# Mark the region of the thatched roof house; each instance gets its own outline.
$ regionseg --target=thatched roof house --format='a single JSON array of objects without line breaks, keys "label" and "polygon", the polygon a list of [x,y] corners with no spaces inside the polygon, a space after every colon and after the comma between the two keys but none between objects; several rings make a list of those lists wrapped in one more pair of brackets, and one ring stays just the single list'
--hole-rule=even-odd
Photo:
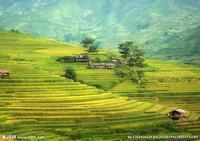
[{"label": "thatched roof house", "polygon": [[181,109],[174,109],[176,110],[172,110],[168,115],[168,117],[174,120],[177,120],[187,118],[186,113],[186,111]]},{"label": "thatched roof house", "polygon": [[117,58],[113,57],[111,57],[110,60],[110,62],[115,63],[117,63],[119,60]]},{"label": "thatched roof house", "polygon": [[115,64],[111,63],[90,63],[89,66],[90,68],[99,69],[113,69],[117,66]]},{"label": "thatched roof house", "polygon": [[9,71],[5,70],[0,70],[0,78],[2,78],[9,77],[10,73]]},{"label": "thatched roof house", "polygon": [[74,56],[75,63],[76,62],[88,62],[89,60],[89,56],[87,55],[78,55]]}]

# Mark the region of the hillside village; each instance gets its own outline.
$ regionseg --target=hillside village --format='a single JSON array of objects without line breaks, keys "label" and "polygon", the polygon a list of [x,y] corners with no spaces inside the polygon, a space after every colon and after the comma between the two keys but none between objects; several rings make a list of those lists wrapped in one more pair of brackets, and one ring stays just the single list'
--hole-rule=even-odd
[{"label": "hillside village", "polygon": [[[113,69],[117,66],[114,64],[118,62],[116,62],[117,60],[112,59],[114,58],[110,58],[110,63],[92,63],[92,61],[91,61],[89,56],[87,55],[76,55],[78,56],[74,56],[75,62],[87,62],[88,63],[88,67],[90,68],[97,69]],[[114,60],[115,63],[113,63]]]}]

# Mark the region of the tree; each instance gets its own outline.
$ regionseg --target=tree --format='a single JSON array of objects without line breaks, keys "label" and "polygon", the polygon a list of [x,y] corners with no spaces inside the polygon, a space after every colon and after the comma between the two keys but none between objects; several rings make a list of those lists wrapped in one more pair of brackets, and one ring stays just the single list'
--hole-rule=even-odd
[{"label": "tree", "polygon": [[143,58],[144,54],[143,50],[139,49],[138,46],[132,43],[131,48],[130,55],[128,61],[128,66],[133,67],[139,67],[139,68],[143,67],[144,57]]},{"label": "tree", "polygon": [[65,77],[71,79],[76,80],[76,74],[74,70],[75,69],[69,68],[65,70]]},{"label": "tree", "polygon": [[133,71],[132,69],[132,73],[136,72],[137,76],[137,83],[140,84],[144,73],[143,72],[142,67],[144,67],[144,54],[143,50],[139,49],[137,45],[135,45],[132,41],[130,56],[128,60],[128,66],[131,67],[132,67]]},{"label": "tree", "polygon": [[130,50],[132,43],[133,42],[124,42],[126,43],[119,44],[118,48],[121,55],[125,60],[124,64],[126,65],[127,59],[128,58],[130,54]]},{"label": "tree", "polygon": [[84,38],[81,42],[82,46],[87,49],[88,52],[96,52],[100,45],[101,44],[94,39],[90,37],[88,37]]},{"label": "tree", "polygon": [[139,69],[136,71],[137,75],[137,84],[140,85],[142,78],[144,75],[144,73],[142,69]]},{"label": "tree", "polygon": [[98,57],[96,57],[94,61],[97,63],[100,63],[101,61],[102,60]]},{"label": "tree", "polygon": [[13,33],[21,34],[21,32],[20,31],[16,29],[15,31],[15,29],[11,29],[10,32]]}]

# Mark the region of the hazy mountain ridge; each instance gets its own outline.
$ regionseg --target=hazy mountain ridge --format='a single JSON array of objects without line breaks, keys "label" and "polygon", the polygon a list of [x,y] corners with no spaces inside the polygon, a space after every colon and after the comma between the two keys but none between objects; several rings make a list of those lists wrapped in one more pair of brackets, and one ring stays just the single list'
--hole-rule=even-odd
[{"label": "hazy mountain ridge", "polygon": [[170,60],[180,60],[188,64],[200,65],[199,61],[200,59],[200,41],[199,36],[200,38],[200,26],[198,26],[198,27],[190,31],[184,36],[177,41],[175,41],[170,44],[169,44],[167,48],[161,49],[156,52],[157,55],[156,56],[160,58],[164,58]]},{"label": "hazy mountain ridge", "polygon": [[139,0],[94,0],[31,0],[0,0],[0,22],[0,26],[7,29],[15,28],[38,36],[52,38],[69,42],[79,42],[83,36],[88,35],[96,37],[103,42],[103,48],[107,48],[111,49],[116,48],[117,44],[126,40],[134,40],[143,47],[145,48],[147,53],[168,47],[168,44],[175,41],[180,41],[183,36],[199,25],[200,13],[200,1],[192,0]]}]

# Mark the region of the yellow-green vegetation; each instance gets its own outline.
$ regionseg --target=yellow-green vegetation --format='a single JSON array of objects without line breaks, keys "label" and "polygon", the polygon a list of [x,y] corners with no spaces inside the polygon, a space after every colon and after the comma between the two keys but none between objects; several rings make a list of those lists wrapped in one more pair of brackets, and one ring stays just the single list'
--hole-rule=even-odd
[{"label": "yellow-green vegetation", "polygon": [[[178,65],[170,63],[151,60],[147,60],[148,65],[145,69],[145,74],[141,86],[132,81],[115,75],[115,70],[97,69],[89,69],[86,63],[65,63],[57,61],[60,57],[78,54],[85,53],[83,49],[74,45],[67,45],[59,42],[35,38],[25,35],[18,35],[14,33],[0,33],[0,69],[11,71],[11,77],[7,79],[0,79],[0,135],[16,135],[20,137],[36,136],[47,141],[88,140],[94,141],[103,140],[128,140],[128,136],[133,135],[194,135],[199,134],[200,129],[198,116],[200,112],[199,105],[200,96],[199,93],[199,68],[190,66]],[[190,121],[176,122],[171,121],[166,115],[172,108],[182,108],[186,110],[190,113]],[[76,81],[70,80],[63,77],[66,68],[70,68],[74,69],[77,76]],[[107,54],[103,51],[92,55],[105,59]]]}]

